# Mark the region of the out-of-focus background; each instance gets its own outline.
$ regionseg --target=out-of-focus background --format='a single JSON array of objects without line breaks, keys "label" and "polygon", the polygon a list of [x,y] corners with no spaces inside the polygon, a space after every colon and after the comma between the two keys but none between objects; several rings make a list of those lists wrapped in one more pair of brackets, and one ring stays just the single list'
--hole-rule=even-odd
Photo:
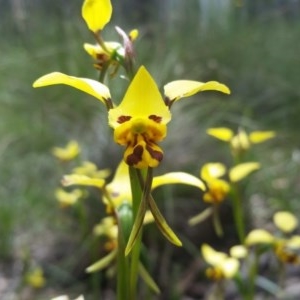
[{"label": "out-of-focus background", "polygon": [[[0,0],[0,253],[0,298],[4,300],[22,299],[46,299],[62,293],[73,295],[84,293],[92,299],[110,299],[107,278],[102,274],[86,276],[84,270],[93,260],[88,252],[91,242],[88,238],[81,240],[74,234],[79,231],[75,212],[61,210],[54,197],[54,191],[59,185],[64,169],[51,154],[53,146],[62,146],[74,138],[82,147],[82,158],[95,162],[101,168],[114,168],[122,157],[121,149],[114,145],[107,124],[105,108],[95,99],[68,87],[61,86],[33,89],[32,82],[40,76],[53,71],[59,71],[76,76],[96,78],[92,60],[83,50],[83,42],[94,42],[80,14],[82,1],[44,0]],[[300,0],[164,0],[130,0],[114,1],[113,19],[103,35],[107,41],[119,39],[113,28],[116,24],[127,31],[137,27],[141,34],[136,42],[137,62],[148,68],[160,86],[175,79],[216,80],[227,84],[233,93],[229,96],[216,93],[203,93],[174,105],[173,120],[169,127],[169,135],[164,145],[166,155],[163,163],[157,172],[184,170],[197,175],[201,166],[209,161],[231,162],[227,145],[206,135],[205,130],[210,127],[226,126],[236,130],[241,125],[249,132],[253,130],[275,130],[278,137],[254,149],[252,158],[264,166],[247,187],[255,217],[268,221],[272,212],[279,209],[287,209],[299,213],[300,169],[300,144],[299,139],[300,117],[300,55]],[[185,220],[203,207],[201,201],[184,189],[175,188],[166,191],[177,196],[171,203],[164,199],[159,203],[167,218],[187,241],[187,248],[181,252],[163,240],[155,227],[149,231],[155,241],[152,253],[159,250],[157,244],[163,244],[159,257],[161,264],[152,268],[159,274],[158,279],[165,293],[161,299],[171,299],[170,286],[182,282],[186,265],[191,264],[202,241],[211,239],[201,225],[190,229]],[[26,269],[37,264],[45,270],[46,286],[37,290],[23,283]],[[104,207],[92,191],[89,215],[91,224],[102,216]],[[201,299],[201,288],[197,289],[198,277],[183,293],[193,299]],[[119,86],[117,78],[112,81],[114,99],[121,99],[126,84]],[[224,215],[225,222],[230,223],[230,216]]]}]

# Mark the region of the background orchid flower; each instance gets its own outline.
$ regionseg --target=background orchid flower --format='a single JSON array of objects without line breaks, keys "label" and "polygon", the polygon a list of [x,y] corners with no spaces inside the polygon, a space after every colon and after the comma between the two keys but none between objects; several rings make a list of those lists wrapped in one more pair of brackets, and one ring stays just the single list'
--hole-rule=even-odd
[{"label": "background orchid flower", "polygon": [[157,144],[166,137],[167,131],[167,123],[171,120],[170,103],[204,90],[217,90],[229,94],[229,90],[225,85],[215,82],[204,83],[193,81],[184,80],[174,81],[166,85],[165,88],[167,102],[164,101],[154,80],[144,66],[140,67],[128,88],[123,99],[120,104],[116,106],[112,103],[109,89],[103,84],[91,79],[74,77],[62,73],[56,72],[43,76],[34,82],[33,87],[39,87],[58,84],[66,84],[85,92],[95,97],[105,104],[108,109],[108,116],[109,124],[114,130],[114,138],[117,143],[126,147],[124,155],[124,159],[127,164],[137,168],[155,167],[159,164],[163,157],[163,151]]},{"label": "background orchid flower", "polygon": [[68,161],[72,160],[78,156],[81,150],[77,141],[73,140],[72,140],[64,147],[53,147],[52,152],[53,155],[57,158],[62,161]]},{"label": "background orchid flower", "polygon": [[236,135],[231,129],[224,127],[220,127],[218,128],[209,128],[207,131],[208,134],[222,141],[229,142],[232,149],[234,153],[239,153],[243,152],[247,150],[251,147],[251,144],[256,144],[261,143],[276,136],[275,135],[277,134],[273,131],[254,131],[248,134],[247,134],[245,130],[241,128],[239,129]]},{"label": "background orchid flower", "polygon": [[226,279],[230,279],[234,277],[238,273],[240,264],[238,259],[230,256],[223,252],[217,251],[207,244],[203,244],[201,248],[201,252],[204,259],[210,266],[206,271],[206,276],[211,279],[215,281]]},{"label": "background orchid flower", "polygon": [[298,225],[298,221],[296,217],[291,213],[286,211],[280,211],[275,213],[273,217],[273,221],[278,230],[277,234],[273,234],[266,230],[262,229],[255,229],[249,232],[245,240],[245,243],[248,247],[252,246],[267,245],[271,246],[279,261],[283,263],[300,264],[300,257],[298,253],[300,248],[300,235],[291,235]]}]

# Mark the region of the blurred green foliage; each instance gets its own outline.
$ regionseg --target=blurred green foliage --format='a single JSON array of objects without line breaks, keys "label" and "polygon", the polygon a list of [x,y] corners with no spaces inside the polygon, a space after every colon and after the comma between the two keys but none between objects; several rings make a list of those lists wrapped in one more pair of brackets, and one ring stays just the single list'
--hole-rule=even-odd
[{"label": "blurred green foliage", "polygon": [[[128,30],[136,26],[140,31],[140,37],[137,43],[138,62],[146,65],[160,84],[177,79],[218,80],[227,84],[233,92],[229,97],[212,93],[202,94],[177,106],[173,113],[177,120],[170,126],[170,136],[166,144],[165,169],[189,169],[196,174],[205,161],[228,160],[226,146],[206,136],[205,129],[211,126],[228,126],[234,129],[241,125],[250,131],[256,129],[278,131],[278,138],[260,148],[253,158],[262,162],[265,168],[248,189],[265,200],[267,208],[288,208],[298,210],[300,152],[299,148],[300,104],[300,93],[298,87],[300,42],[299,1],[283,1],[265,1],[263,6],[260,1],[228,1],[230,8],[225,17],[219,9],[217,16],[203,22],[204,9],[201,1],[169,1],[164,2],[154,1],[144,1],[150,12],[127,1],[121,4],[115,3],[116,11],[112,22]],[[45,230],[61,230],[66,233],[75,225],[63,219],[53,195],[63,172],[50,153],[51,147],[64,144],[71,139],[77,139],[83,148],[83,158],[96,162],[101,167],[115,167],[121,157],[120,151],[113,145],[111,136],[105,125],[106,121],[102,106],[92,98],[66,87],[52,87],[34,90],[31,86],[35,78],[52,71],[59,71],[77,76],[97,78],[90,59],[84,52],[82,44],[93,41],[80,16],[81,1],[2,1],[0,28],[1,39],[0,76],[0,182],[0,258],[14,258],[16,240],[30,248],[36,237],[42,237]],[[114,99],[119,99],[126,84],[118,88],[116,78],[113,82]],[[105,36],[117,39],[116,32],[105,32]],[[100,203],[95,203],[96,210],[104,209]],[[21,237],[26,233],[25,242]],[[174,157],[178,163],[174,167]]]}]

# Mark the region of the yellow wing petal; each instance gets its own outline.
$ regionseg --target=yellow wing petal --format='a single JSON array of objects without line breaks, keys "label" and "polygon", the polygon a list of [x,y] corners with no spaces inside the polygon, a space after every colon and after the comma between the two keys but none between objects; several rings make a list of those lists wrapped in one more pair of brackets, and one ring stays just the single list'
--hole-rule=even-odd
[{"label": "yellow wing petal", "polygon": [[259,169],[260,168],[260,164],[256,162],[251,162],[247,163],[243,163],[239,164],[231,169],[229,172],[229,177],[232,183],[233,182],[237,182],[248,176],[248,175],[254,171]]},{"label": "yellow wing petal", "polygon": [[227,86],[216,81],[210,81],[205,83],[196,81],[186,80],[177,80],[169,83],[164,86],[164,93],[166,97],[172,101],[176,101],[182,98],[186,97],[191,96],[199,92],[211,90],[213,91],[217,91],[222,92],[226,94],[230,94],[230,90]]},{"label": "yellow wing petal", "polygon": [[89,186],[93,186],[97,187],[101,189],[104,185],[105,184],[105,180],[101,178],[91,178],[85,175],[73,174],[69,174],[71,175],[66,175],[63,177],[62,184],[65,186],[78,185]]},{"label": "yellow wing petal", "polygon": [[101,83],[91,79],[71,76],[58,72],[52,72],[37,79],[33,84],[33,88],[48,86],[50,85],[63,84],[71,86],[93,96],[101,101],[105,104],[105,99],[109,99],[111,98],[109,90],[106,86]]},{"label": "yellow wing petal", "polygon": [[234,134],[232,130],[228,128],[222,127],[218,127],[220,128],[210,128],[206,131],[208,135],[210,135],[220,140],[228,142],[231,140]]},{"label": "yellow wing petal", "polygon": [[207,163],[201,168],[200,177],[205,180],[209,181],[210,179],[214,179],[222,177],[226,172],[226,168],[224,164],[220,163]]},{"label": "yellow wing petal", "polygon": [[89,29],[95,33],[103,29],[106,24],[110,21],[112,13],[112,8],[111,1],[109,0],[85,0],[82,7],[82,16],[85,21],[86,22]]},{"label": "yellow wing petal", "polygon": [[276,213],[275,213],[273,217],[274,224],[282,231],[286,233],[289,233],[296,229],[296,228],[298,225],[298,221],[294,214],[291,213],[286,211],[280,211]]},{"label": "yellow wing petal", "polygon": [[205,186],[204,184],[199,178],[187,173],[183,172],[172,172],[159,176],[157,176],[153,178],[152,189],[154,189],[159,186],[167,184],[184,184],[194,186],[202,190],[205,190]]},{"label": "yellow wing petal", "polygon": [[274,137],[275,137],[276,133],[273,131],[254,131],[249,134],[249,138],[251,142],[251,143],[255,144],[257,143],[261,143],[265,141]]},{"label": "yellow wing petal", "polygon": [[272,244],[275,240],[274,236],[269,233],[268,231],[261,229],[254,229],[256,230],[252,230],[247,236],[245,240],[245,244],[248,246],[251,246],[259,244]]},{"label": "yellow wing petal", "polygon": [[214,250],[212,247],[207,244],[203,244],[201,248],[201,252],[204,259],[207,263],[213,266],[220,266],[221,263],[228,257],[225,253]]}]

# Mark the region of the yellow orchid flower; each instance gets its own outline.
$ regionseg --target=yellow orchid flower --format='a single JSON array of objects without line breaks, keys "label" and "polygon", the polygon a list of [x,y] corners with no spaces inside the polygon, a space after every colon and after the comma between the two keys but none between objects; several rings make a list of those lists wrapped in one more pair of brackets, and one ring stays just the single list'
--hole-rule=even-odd
[{"label": "yellow orchid flower", "polygon": [[62,161],[68,161],[72,160],[78,156],[81,150],[77,141],[73,140],[72,140],[64,147],[54,147],[52,150],[52,154],[57,158]]},{"label": "yellow orchid flower", "polygon": [[107,178],[111,173],[110,169],[101,169],[99,170],[95,164],[89,161],[85,161],[81,163],[81,165],[73,169],[72,172],[73,173],[80,175],[84,175],[88,176],[92,178]]},{"label": "yellow orchid flower", "polygon": [[108,109],[108,116],[109,124],[114,130],[114,138],[117,143],[126,147],[124,155],[124,159],[127,164],[137,168],[155,167],[159,164],[163,157],[163,151],[157,144],[166,137],[167,131],[167,123],[171,120],[170,105],[181,98],[186,97],[205,90],[216,90],[225,93],[229,93],[229,89],[224,85],[217,82],[210,82],[204,83],[193,81],[184,80],[174,81],[165,86],[165,102],[154,80],[144,66],[140,67],[128,88],[122,101],[118,106],[114,106],[111,100],[110,91],[105,85],[91,79],[69,76],[62,73],[56,72],[43,76],[34,82],[33,87],[39,87],[58,84],[66,84],[83,91],[95,97],[105,104]]},{"label": "yellow orchid flower", "polygon": [[46,280],[44,276],[44,273],[42,268],[38,266],[31,270],[25,275],[25,279],[26,283],[34,288],[38,289],[44,287]]},{"label": "yellow orchid flower", "polygon": [[245,151],[249,149],[252,144],[256,144],[261,143],[274,137],[277,134],[273,131],[254,131],[249,134],[247,134],[245,130],[241,128],[239,129],[236,135],[231,129],[224,127],[219,128],[211,128],[207,130],[208,134],[220,140],[230,143],[232,150],[236,153],[240,153]]},{"label": "yellow orchid flower", "polygon": [[[299,264],[300,262],[300,257],[297,252],[300,248],[300,235],[295,235],[288,237],[281,238],[276,235],[274,235],[263,229],[253,229],[247,236],[245,240],[245,246],[254,246],[263,244],[272,246],[277,257],[280,262],[284,263]],[[274,225],[282,232],[280,233],[288,234],[295,230],[298,224],[298,221],[294,215],[285,211],[281,211],[276,213],[273,217]]]},{"label": "yellow orchid flower", "polygon": [[70,192],[68,192],[60,188],[55,190],[55,196],[61,207],[66,207],[75,205],[78,201],[78,200],[84,196],[84,195],[83,191],[79,189],[75,189]]},{"label": "yellow orchid flower", "polygon": [[207,244],[203,244],[201,248],[201,252],[204,259],[210,266],[206,271],[207,277],[211,279],[216,281],[224,279],[230,279],[234,277],[238,272],[240,264],[239,260],[226,254],[227,253],[217,251]]},{"label": "yellow orchid flower", "polygon": [[104,28],[106,24],[110,21],[113,9],[110,0],[85,0],[82,7],[82,16],[86,23],[88,28],[93,32],[96,33]]}]

